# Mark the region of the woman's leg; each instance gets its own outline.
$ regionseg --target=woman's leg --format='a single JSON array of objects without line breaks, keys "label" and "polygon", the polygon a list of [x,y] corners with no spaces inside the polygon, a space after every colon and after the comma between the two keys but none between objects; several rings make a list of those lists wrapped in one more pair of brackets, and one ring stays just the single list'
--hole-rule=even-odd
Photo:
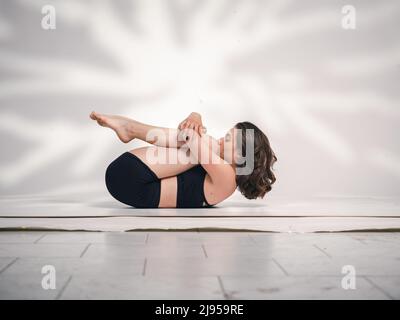
[{"label": "woman's leg", "polygon": [[[122,202],[129,205],[143,207],[152,207],[156,206],[165,208],[176,207],[178,185],[177,180],[177,175],[193,167],[195,164],[189,162],[185,163],[176,163],[175,159],[177,156],[184,157],[188,157],[183,148],[169,148],[152,146],[134,149],[130,152],[140,160],[138,160],[124,153],[112,162],[108,167],[106,171],[106,182],[107,188],[113,197]],[[144,163],[155,175],[149,174],[148,169],[141,165],[140,161]],[[159,191],[160,193],[160,198],[156,198]]]},{"label": "woman's leg", "polygon": [[114,130],[122,142],[128,142],[135,138],[145,141],[156,146],[138,148],[130,151],[139,158],[156,174],[159,179],[175,176],[189,169],[198,164],[197,160],[193,156],[187,148],[180,148],[185,142],[179,141],[178,136],[179,130],[177,129],[158,127],[145,124],[125,117],[114,115],[105,115],[94,112],[89,116],[103,126],[108,127]]},{"label": "woman's leg", "polygon": [[178,140],[178,136],[179,130],[177,129],[159,127],[146,124],[137,121],[129,118],[116,115],[107,115],[91,112],[90,118],[97,121],[99,125],[110,128],[115,131],[117,135],[122,142],[127,143],[136,138],[161,147],[172,147],[177,148],[183,145],[184,142]]},{"label": "woman's leg", "polygon": [[137,156],[144,163],[156,174],[159,179],[163,179],[168,177],[172,177],[190,169],[198,164],[196,161],[186,149],[182,148],[171,148],[152,146],[147,147],[143,147],[131,150],[130,152]]}]

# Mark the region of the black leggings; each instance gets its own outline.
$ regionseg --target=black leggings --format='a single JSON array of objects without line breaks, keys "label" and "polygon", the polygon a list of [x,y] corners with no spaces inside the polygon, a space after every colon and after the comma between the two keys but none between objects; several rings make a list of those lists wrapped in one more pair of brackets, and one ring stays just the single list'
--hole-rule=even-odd
[{"label": "black leggings", "polygon": [[125,152],[112,162],[107,168],[105,176],[105,180],[107,188],[111,195],[117,200],[127,205],[139,208],[157,208],[159,204],[161,187],[161,183],[160,180],[152,170],[136,156],[130,152]]}]

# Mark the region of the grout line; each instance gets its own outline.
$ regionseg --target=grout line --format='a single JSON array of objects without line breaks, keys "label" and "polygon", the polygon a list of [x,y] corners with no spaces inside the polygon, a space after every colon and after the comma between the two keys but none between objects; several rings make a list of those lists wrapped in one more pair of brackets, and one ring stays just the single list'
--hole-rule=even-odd
[{"label": "grout line", "polygon": [[147,258],[145,258],[144,263],[142,274],[142,276],[145,276],[146,269],[147,263]]},{"label": "grout line", "polygon": [[209,258],[208,257],[204,244],[201,244],[201,246],[203,250],[203,252],[205,256],[205,258]]},{"label": "grout line", "polygon": [[374,287],[380,291],[386,296],[390,299],[393,300],[397,300],[389,294],[375,283],[369,278],[367,277],[369,276],[360,276],[363,278],[368,282]]},{"label": "grout line", "polygon": [[68,285],[72,279],[72,275],[70,275],[63,287],[62,287],[60,291],[57,295],[55,299],[55,300],[59,300],[64,292]]},{"label": "grout line", "polygon": [[289,276],[289,274],[283,266],[274,258],[272,258],[272,261],[283,271],[286,276]]},{"label": "grout line", "polygon": [[220,278],[219,274],[217,277],[221,291],[222,291],[224,298],[228,300],[231,299],[231,296],[226,292],[222,282],[221,276]]},{"label": "grout line", "polygon": [[332,258],[325,250],[319,247],[315,244],[313,244],[313,246],[325,255],[330,258]]},{"label": "grout line", "polygon": [[85,248],[81,254],[80,257],[81,259],[87,251],[88,249],[91,245],[91,243],[89,243]]},{"label": "grout line", "polygon": [[145,240],[145,244],[149,243],[148,242],[149,237],[149,233],[147,233],[146,236]]},{"label": "grout line", "polygon": [[46,233],[41,236],[35,241],[34,240],[34,244],[36,244],[47,235]]},{"label": "grout line", "polygon": [[0,270],[0,274],[2,273],[14,264],[19,258],[17,258],[19,257],[15,258],[2,269]]}]

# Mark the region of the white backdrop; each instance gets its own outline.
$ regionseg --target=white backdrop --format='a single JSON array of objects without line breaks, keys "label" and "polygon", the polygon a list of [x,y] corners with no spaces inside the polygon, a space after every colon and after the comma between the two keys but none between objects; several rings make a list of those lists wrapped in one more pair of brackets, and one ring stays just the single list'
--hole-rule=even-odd
[{"label": "white backdrop", "polygon": [[[87,118],[91,110],[127,115],[144,122],[175,127],[191,111],[201,112],[210,135],[220,136],[238,121],[252,121],[265,130],[278,157],[276,166],[277,182],[270,195],[297,195],[398,196],[400,188],[400,143],[398,138],[400,89],[400,3],[396,0],[331,1],[291,0],[259,1],[182,0],[146,1],[71,1],[27,1],[1,0],[0,6],[0,191],[2,195],[98,190],[106,193],[103,181],[105,167],[115,157],[140,143],[122,144],[110,130],[98,127]],[[56,8],[56,30],[42,29],[42,7],[49,4]],[[342,7],[351,4],[356,10],[356,29],[344,29]]]}]

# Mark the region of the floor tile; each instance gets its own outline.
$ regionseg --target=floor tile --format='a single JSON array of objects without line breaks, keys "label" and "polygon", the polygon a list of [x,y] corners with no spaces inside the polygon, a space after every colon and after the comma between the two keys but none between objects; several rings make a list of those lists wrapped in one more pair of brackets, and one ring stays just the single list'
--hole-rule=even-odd
[{"label": "floor tile", "polygon": [[390,276],[384,275],[386,276],[369,276],[365,279],[369,280],[375,285],[379,288],[383,290],[386,294],[390,296],[391,299],[399,300],[400,298],[400,276]]},{"label": "floor tile", "polygon": [[143,232],[131,233],[133,232],[49,232],[42,238],[37,243],[90,243],[113,244],[144,244],[145,242],[147,233]]},{"label": "floor tile", "polygon": [[254,245],[254,241],[247,232],[200,232],[199,235],[202,243],[209,245],[229,245],[233,246],[240,245]]},{"label": "floor tile", "polygon": [[68,280],[70,274],[61,272],[55,272],[55,289],[46,289],[42,286],[42,282],[48,274],[48,270],[41,268],[46,265],[44,260],[40,265],[27,264],[21,261],[24,259],[18,259],[8,268],[0,274],[0,299],[55,299],[61,291]]},{"label": "floor tile", "polygon": [[355,289],[343,289],[341,283],[342,277],[281,277],[234,277],[222,276],[221,279],[224,290],[230,299],[361,299],[389,299],[389,297],[377,289],[366,280],[361,278],[357,280]]},{"label": "floor tile", "polygon": [[146,275],[190,275],[194,276],[209,275],[283,275],[285,274],[273,260],[269,259],[261,259],[257,258],[249,259],[220,257],[222,258],[191,259],[189,258],[175,259],[147,258]]},{"label": "floor tile", "polygon": [[271,258],[271,250],[269,250],[268,246],[262,247],[258,246],[253,243],[239,243],[235,244],[229,243],[224,242],[223,244],[207,243],[203,244],[202,247],[204,252],[207,257],[212,258],[224,257],[227,259],[236,259],[263,258]]},{"label": "floor tile", "polygon": [[0,234],[0,243],[33,243],[39,240],[46,234],[43,232],[35,232],[37,231],[32,232],[22,231],[18,232],[12,231],[1,231]]},{"label": "floor tile", "polygon": [[184,243],[201,244],[201,237],[199,236],[199,232],[148,232],[146,242],[149,246],[153,245],[166,244],[175,245],[180,243]]},{"label": "floor tile", "polygon": [[164,277],[150,277],[142,276],[122,277],[110,275],[101,278],[97,277],[83,277],[79,276],[73,277],[68,286],[62,294],[61,299],[184,299],[223,299],[223,294],[216,277],[185,277],[181,275]]},{"label": "floor tile", "polygon": [[400,261],[397,261],[390,257],[383,257],[373,260],[368,257],[356,256],[355,257],[339,258],[328,258],[326,257],[318,259],[294,259],[291,257],[279,257],[274,259],[287,271],[288,275],[301,276],[340,276],[346,273],[344,266],[353,266],[357,275],[400,275]]},{"label": "floor tile", "polygon": [[203,250],[199,244],[183,243],[178,242],[174,245],[161,243],[149,246],[143,245],[120,245],[98,244],[92,244],[84,255],[84,257],[97,257],[97,256],[113,258],[118,257],[130,258],[145,257],[165,257],[171,259],[175,259],[181,257],[196,257],[200,258],[204,257]]},{"label": "floor tile", "polygon": [[9,244],[5,243],[0,243],[0,257],[51,257],[79,257],[86,245],[84,244],[29,244],[25,243],[17,244],[13,243]]},{"label": "floor tile", "polygon": [[82,258],[67,258],[47,257],[45,258],[20,258],[10,267],[2,273],[7,275],[24,276],[30,273],[36,274],[40,274],[43,266],[48,265],[54,266],[57,275],[61,274],[66,275],[74,275],[78,274],[91,275],[95,274],[101,277],[104,274],[122,274],[141,275],[143,271],[145,259],[103,259],[100,257],[90,259]]}]

